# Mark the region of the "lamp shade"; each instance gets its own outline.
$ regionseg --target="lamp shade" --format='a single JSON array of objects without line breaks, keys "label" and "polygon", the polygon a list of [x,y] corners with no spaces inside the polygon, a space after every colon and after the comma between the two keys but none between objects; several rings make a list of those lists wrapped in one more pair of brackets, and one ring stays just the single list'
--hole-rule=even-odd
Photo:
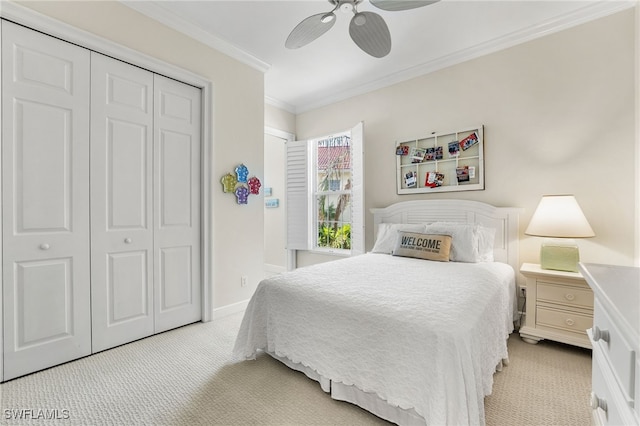
[{"label": "lamp shade", "polygon": [[582,211],[577,201],[573,195],[546,195],[542,197],[525,232],[527,235],[558,238],[581,238],[594,237],[595,234]]}]

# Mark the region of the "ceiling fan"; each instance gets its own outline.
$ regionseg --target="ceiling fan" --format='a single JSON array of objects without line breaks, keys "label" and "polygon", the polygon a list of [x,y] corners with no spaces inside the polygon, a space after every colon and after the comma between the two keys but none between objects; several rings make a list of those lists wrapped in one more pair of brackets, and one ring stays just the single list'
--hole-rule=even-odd
[{"label": "ceiling fan", "polygon": [[[391,37],[387,25],[381,16],[373,12],[358,12],[357,7],[363,0],[328,0],[334,7],[331,11],[312,15],[300,22],[292,31],[285,42],[285,46],[290,49],[297,49],[313,41],[328,31],[335,24],[336,18],[335,11],[339,9],[345,12],[353,12],[354,15],[350,22],[349,31],[352,40],[365,52],[377,58],[381,58],[387,55],[391,49]],[[425,6],[435,3],[440,0],[369,0],[372,5],[380,9],[390,11],[401,11]]]}]

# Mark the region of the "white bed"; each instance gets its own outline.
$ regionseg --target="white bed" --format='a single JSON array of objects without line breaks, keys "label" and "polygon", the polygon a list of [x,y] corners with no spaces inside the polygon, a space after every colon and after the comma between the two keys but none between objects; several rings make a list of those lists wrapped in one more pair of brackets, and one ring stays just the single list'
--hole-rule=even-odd
[{"label": "white bed", "polygon": [[383,418],[399,424],[484,424],[484,397],[491,392],[494,372],[507,357],[506,339],[513,328],[517,251],[518,209],[494,207],[483,203],[454,200],[429,200],[398,203],[383,209],[373,209],[375,230],[381,223],[412,224],[451,222],[479,225],[496,229],[493,250],[494,262],[438,262],[379,253],[371,253],[303,268],[261,281],[248,306],[234,347],[234,359],[239,360],[253,359],[261,350],[317,381],[332,398],[351,402]]}]

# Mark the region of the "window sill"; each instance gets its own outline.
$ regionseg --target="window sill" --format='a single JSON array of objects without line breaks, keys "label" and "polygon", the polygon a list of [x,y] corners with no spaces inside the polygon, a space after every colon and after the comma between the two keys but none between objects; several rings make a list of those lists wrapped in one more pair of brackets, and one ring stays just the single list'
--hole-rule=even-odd
[{"label": "window sill", "polygon": [[351,252],[350,250],[338,249],[320,248],[317,248],[309,250],[310,253],[326,255],[334,256],[339,257],[349,257],[351,256]]}]

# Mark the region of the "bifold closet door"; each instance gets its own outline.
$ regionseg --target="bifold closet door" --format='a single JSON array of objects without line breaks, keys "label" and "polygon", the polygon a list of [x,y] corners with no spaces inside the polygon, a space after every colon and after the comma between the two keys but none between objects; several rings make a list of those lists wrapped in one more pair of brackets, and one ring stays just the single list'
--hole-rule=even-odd
[{"label": "bifold closet door", "polygon": [[2,209],[4,376],[6,380],[90,354],[91,342],[89,243],[89,82],[90,51],[2,20]]},{"label": "bifold closet door", "polygon": [[200,90],[131,65],[93,52],[92,57],[91,225],[93,351],[95,352],[193,322],[201,319],[200,236]]},{"label": "bifold closet door", "polygon": [[155,75],[155,121],[154,170],[155,214],[154,255],[155,273],[155,331],[159,332],[197,321],[201,319],[200,228],[200,199],[201,93],[199,89],[161,76]]},{"label": "bifold closet door", "polygon": [[92,53],[91,138],[91,253],[92,347],[95,352],[151,335],[154,331],[153,286],[153,73],[97,53]]}]

